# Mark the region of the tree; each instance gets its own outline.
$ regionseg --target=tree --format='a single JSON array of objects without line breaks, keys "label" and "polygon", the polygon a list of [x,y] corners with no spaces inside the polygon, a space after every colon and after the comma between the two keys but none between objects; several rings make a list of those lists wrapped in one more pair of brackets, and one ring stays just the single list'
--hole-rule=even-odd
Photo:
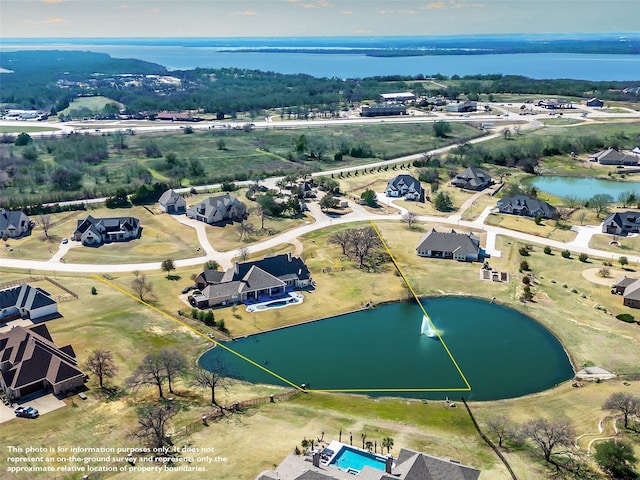
[{"label": "tree", "polygon": [[14,144],[16,146],[24,146],[28,145],[32,142],[32,138],[31,137],[28,133],[22,132],[16,138]]},{"label": "tree", "polygon": [[222,410],[222,407],[217,403],[216,396],[216,392],[220,389],[228,393],[230,387],[233,385],[233,380],[230,376],[227,366],[219,359],[213,362],[207,369],[200,367],[198,367],[193,377],[192,384],[201,388],[209,390],[211,395],[211,404],[217,406]]},{"label": "tree", "polygon": [[141,301],[145,301],[145,298],[150,295],[153,296],[153,286],[150,280],[146,276],[146,274],[140,274],[138,271],[134,272],[135,277],[132,283],[132,288],[133,290]]},{"label": "tree", "polygon": [[412,212],[408,211],[408,212],[401,216],[403,222],[407,223],[410,229],[414,229],[413,228],[418,218],[418,215],[414,212]]},{"label": "tree", "polygon": [[339,245],[341,246],[343,255],[347,255],[347,250],[350,240],[350,235],[349,230],[343,230],[332,234],[328,241],[329,243]]},{"label": "tree", "polygon": [[512,422],[507,416],[501,415],[496,415],[488,418],[486,424],[487,422],[487,429],[492,433],[498,438],[498,444],[501,448],[503,446],[503,442],[507,439],[513,429]]},{"label": "tree", "polygon": [[588,258],[589,258],[587,254],[584,253],[580,253],[579,257],[579,261],[584,263],[587,262]]},{"label": "tree", "polygon": [[45,239],[49,240],[49,230],[52,225],[52,219],[51,215],[47,214],[39,214],[36,218],[36,222],[40,228],[42,228]]},{"label": "tree", "polygon": [[367,188],[361,195],[361,199],[365,202],[367,206],[372,207],[376,207],[377,205],[376,194],[372,189]]},{"label": "tree", "polygon": [[442,138],[446,138],[449,133],[451,132],[452,128],[449,122],[443,121],[437,121],[433,123],[434,136]]},{"label": "tree", "polygon": [[109,350],[95,349],[85,362],[84,368],[98,377],[99,386],[102,390],[103,386],[103,382],[105,378],[112,378],[116,375],[118,368],[114,361],[113,355]]},{"label": "tree", "polygon": [[546,255],[551,255],[552,253],[551,247],[547,246],[545,246],[543,250]]},{"label": "tree", "polygon": [[331,209],[331,208],[335,208],[337,207],[339,203],[338,199],[331,194],[332,193],[328,193],[323,196],[319,203],[322,210]]},{"label": "tree", "polygon": [[387,449],[387,453],[389,453],[391,448],[394,446],[394,442],[393,438],[389,437],[384,437],[382,441],[382,448],[386,448]]},{"label": "tree", "polygon": [[215,260],[209,260],[203,265],[204,269],[218,270],[220,268],[220,264]]},{"label": "tree", "polygon": [[162,271],[166,272],[167,274],[167,278],[170,278],[170,272],[176,269],[175,264],[175,263],[173,259],[169,258],[162,262],[161,267]]},{"label": "tree", "polygon": [[137,367],[132,376],[127,379],[127,384],[131,387],[136,390],[142,386],[147,385],[152,385],[158,387],[159,398],[164,398],[163,390],[163,386],[168,377],[164,364],[164,360],[160,354],[151,354],[146,356],[145,356],[141,364]]},{"label": "tree", "polygon": [[570,251],[565,249],[565,250],[562,251],[561,254],[562,257],[568,259],[571,257],[571,253]]},{"label": "tree", "polygon": [[245,237],[252,234],[255,230],[253,224],[250,223],[245,221],[243,221],[238,224],[237,228],[240,238],[240,240],[244,240]]},{"label": "tree", "polygon": [[587,212],[584,210],[580,210],[576,216],[576,218],[580,223],[581,227],[583,224],[587,217]]},{"label": "tree", "polygon": [[240,261],[246,261],[248,257],[249,251],[248,247],[241,247],[237,252],[237,257],[238,257]]},{"label": "tree", "polygon": [[563,418],[551,420],[540,419],[531,420],[524,425],[524,432],[542,451],[544,457],[547,462],[559,466],[556,462],[552,460],[552,456],[560,452],[555,451],[560,447],[572,447],[575,436],[573,429],[568,420]]},{"label": "tree", "polygon": [[602,407],[605,410],[617,411],[623,414],[625,430],[628,427],[628,418],[634,415],[640,415],[640,398],[631,394],[622,392],[615,392],[606,400]]},{"label": "tree", "polygon": [[618,260],[622,268],[625,269],[626,265],[628,265],[629,262],[627,257],[625,256],[620,256]]},{"label": "tree", "polygon": [[601,214],[608,212],[609,206],[613,201],[612,196],[607,194],[596,194],[588,200],[589,206],[595,210],[598,219]]},{"label": "tree", "polygon": [[633,466],[637,461],[633,447],[630,443],[620,440],[613,439],[595,443],[595,449],[594,458],[601,467],[614,478],[624,480],[632,480],[638,478],[638,474],[634,471]]},{"label": "tree", "polygon": [[175,377],[184,375],[187,369],[187,360],[185,356],[177,350],[168,348],[164,348],[159,352],[160,362],[164,368],[168,384],[169,392],[173,394],[173,381]]},{"label": "tree", "polygon": [[352,229],[351,231],[350,246],[353,251],[354,256],[358,259],[360,268],[364,267],[364,262],[365,258],[368,258],[374,249],[381,246],[380,238],[372,227],[366,227],[361,229]]},{"label": "tree", "polygon": [[453,206],[452,200],[447,192],[439,192],[436,196],[434,200],[434,207],[439,211],[447,211],[452,210]]},{"label": "tree", "polygon": [[535,218],[534,216],[534,221],[536,225],[540,225],[542,222],[542,215],[538,214],[536,214]]},{"label": "tree", "polygon": [[140,407],[137,412],[138,418],[138,423],[137,428],[133,431],[133,436],[147,440],[147,446],[151,448],[159,448],[171,443],[166,433],[167,423],[179,412],[179,407],[177,403],[171,402],[167,402],[162,404],[158,405]]}]

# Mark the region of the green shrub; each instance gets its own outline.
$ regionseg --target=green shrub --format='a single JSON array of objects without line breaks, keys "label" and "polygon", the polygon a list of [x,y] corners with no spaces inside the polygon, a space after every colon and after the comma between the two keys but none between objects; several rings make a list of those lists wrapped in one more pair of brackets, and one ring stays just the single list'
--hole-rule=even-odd
[{"label": "green shrub", "polygon": [[635,321],[634,316],[630,314],[626,313],[624,313],[616,315],[616,318],[627,323],[634,323]]},{"label": "green shrub", "polygon": [[547,246],[545,246],[544,249],[544,253],[548,255],[551,255],[552,252],[551,247]]},{"label": "green shrub", "polygon": [[562,257],[565,258],[569,259],[571,256],[571,252],[567,250],[565,250],[561,252]]},{"label": "green shrub", "polygon": [[588,255],[584,253],[581,253],[579,256],[579,261],[584,263],[585,262],[589,259]]},{"label": "green shrub", "polygon": [[523,246],[519,248],[519,252],[521,256],[529,256],[529,251],[527,247],[525,246]]}]

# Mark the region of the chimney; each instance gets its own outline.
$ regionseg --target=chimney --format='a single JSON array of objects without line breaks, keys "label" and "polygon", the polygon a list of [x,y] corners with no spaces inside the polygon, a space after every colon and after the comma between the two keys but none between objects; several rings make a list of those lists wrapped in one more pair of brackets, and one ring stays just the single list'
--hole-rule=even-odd
[{"label": "chimney", "polygon": [[387,455],[385,461],[385,472],[389,474],[393,473],[392,472],[393,458],[391,455]]},{"label": "chimney", "polygon": [[287,254],[288,263],[289,262],[293,261],[292,260],[292,255],[290,251]]},{"label": "chimney", "polygon": [[320,455],[319,451],[315,450],[314,450],[312,454],[312,458],[313,466],[319,468],[320,466]]},{"label": "chimney", "polygon": [[235,275],[239,275],[239,262],[237,261],[235,261],[234,267],[234,271]]}]

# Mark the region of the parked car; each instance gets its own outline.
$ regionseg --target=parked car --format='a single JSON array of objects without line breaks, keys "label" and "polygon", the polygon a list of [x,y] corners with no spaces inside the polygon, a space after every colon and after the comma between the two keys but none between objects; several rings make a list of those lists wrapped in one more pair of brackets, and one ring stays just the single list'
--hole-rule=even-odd
[{"label": "parked car", "polygon": [[36,418],[40,415],[39,414],[38,410],[32,407],[18,407],[15,411],[16,417],[32,418]]},{"label": "parked car", "polygon": [[183,294],[189,293],[191,291],[196,289],[198,287],[195,285],[191,285],[186,287],[180,292]]}]

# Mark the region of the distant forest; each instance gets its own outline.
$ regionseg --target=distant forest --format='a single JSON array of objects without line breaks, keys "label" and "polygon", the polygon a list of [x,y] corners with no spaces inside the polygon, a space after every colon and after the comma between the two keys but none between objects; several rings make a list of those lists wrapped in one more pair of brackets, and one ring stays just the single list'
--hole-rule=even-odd
[{"label": "distant forest", "polygon": [[[637,85],[627,82],[614,81],[602,82],[563,79],[555,80],[536,80],[521,76],[508,75],[436,76],[439,81],[455,80],[454,84],[445,89],[424,81],[424,76],[392,76],[347,79],[325,78],[232,68],[220,69],[199,69],[169,72],[164,66],[133,59],[115,59],[106,54],[75,51],[21,51],[1,54],[0,66],[12,72],[1,74],[0,104],[6,108],[40,109],[55,114],[67,107],[72,100],[80,96],[102,95],[122,103],[127,113],[133,115],[143,112],[198,110],[208,113],[234,117],[239,111],[258,116],[264,110],[279,110],[283,115],[301,117],[314,110],[330,115],[350,104],[364,100],[373,100],[381,93],[410,90],[419,95],[442,95],[450,99],[456,99],[462,96],[473,99],[482,94],[510,93],[588,97],[596,96],[604,100],[638,100],[636,95],[622,93],[623,88]],[[169,75],[180,80],[178,85],[159,85],[150,81],[126,82],[126,75],[146,76],[151,75]]]}]

